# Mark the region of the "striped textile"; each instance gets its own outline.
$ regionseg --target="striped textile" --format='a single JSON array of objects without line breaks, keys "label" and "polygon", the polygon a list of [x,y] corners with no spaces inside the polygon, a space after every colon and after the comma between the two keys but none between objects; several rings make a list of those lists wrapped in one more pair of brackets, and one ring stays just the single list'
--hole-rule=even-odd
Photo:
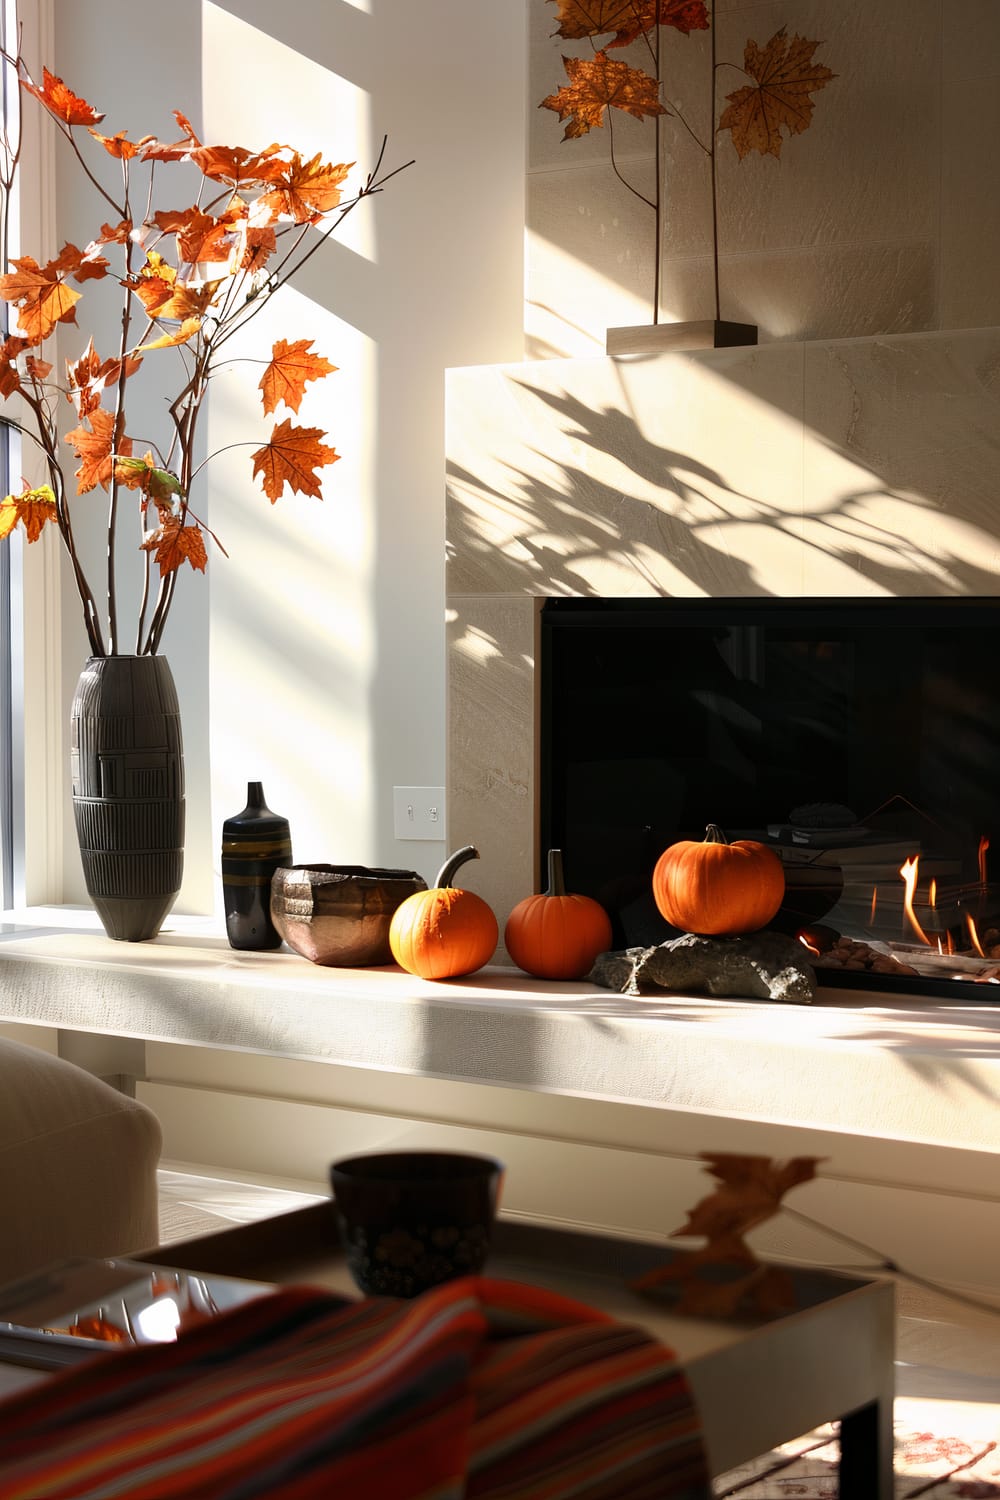
[{"label": "striped textile", "polygon": [[708,1500],[699,1425],[685,1380],[669,1351],[644,1332],[569,1299],[518,1283],[465,1277],[406,1302],[378,1297],[353,1302],[307,1286],[279,1290],[189,1330],[174,1343],[132,1348],[103,1355],[0,1403],[0,1495],[6,1500],[249,1500],[328,1500],[570,1500]]}]

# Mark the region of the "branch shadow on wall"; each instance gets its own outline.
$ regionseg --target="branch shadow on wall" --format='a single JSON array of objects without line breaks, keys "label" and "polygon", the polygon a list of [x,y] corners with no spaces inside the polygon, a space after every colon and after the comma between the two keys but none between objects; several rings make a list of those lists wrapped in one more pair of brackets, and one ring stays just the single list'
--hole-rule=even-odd
[{"label": "branch shadow on wall", "polygon": [[[599,456],[615,455],[621,483],[614,487],[596,478],[588,467],[557,461],[536,446],[530,450],[539,460],[538,471],[508,465],[510,484],[502,490],[460,467],[449,468],[448,556],[463,559],[462,573],[481,574],[488,591],[494,543],[476,513],[483,501],[494,501],[517,520],[517,550],[504,549],[504,592],[552,595],[599,594],[607,591],[587,586],[587,565],[595,560],[620,564],[628,594],[666,594],[643,559],[647,539],[678,573],[677,593],[703,594],[708,579],[713,597],[763,597],[773,592],[739,553],[739,530],[756,527],[793,539],[822,560],[836,559],[861,576],[867,594],[891,596],[964,594],[990,596],[995,590],[995,572],[986,553],[982,561],[920,546],[909,527],[875,524],[864,511],[872,501],[893,499],[914,516],[936,508],[879,482],[845,491],[829,503],[793,511],[732,486],[722,472],[682,452],[648,439],[624,409],[589,407],[581,400],[523,386],[560,418],[562,433]],[[959,491],[949,501],[950,516],[970,527],[982,527],[982,512]],[[639,493],[653,488],[663,497],[656,505]],[[810,524],[812,536],[803,534],[803,521]]]}]

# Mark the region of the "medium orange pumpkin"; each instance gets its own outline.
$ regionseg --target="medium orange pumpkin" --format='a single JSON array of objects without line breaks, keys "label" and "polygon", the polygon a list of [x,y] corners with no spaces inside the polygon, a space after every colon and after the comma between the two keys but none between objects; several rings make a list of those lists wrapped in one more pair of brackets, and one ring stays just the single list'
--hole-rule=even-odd
[{"label": "medium orange pumpkin", "polygon": [[785,897],[785,879],[782,864],[775,852],[757,841],[739,840],[729,844],[718,827],[709,823],[704,842],[680,841],[668,847],[657,861],[652,878],[653,894],[657,907],[666,920],[682,930],[704,935],[740,935],[761,929],[775,916]]},{"label": "medium orange pumpkin", "polygon": [[498,923],[489,905],[476,893],[451,886],[451,881],[459,867],[470,859],[479,857],[477,848],[469,844],[453,854],[441,868],[433,888],[410,895],[396,909],[391,918],[388,937],[390,949],[397,964],[409,972],[430,980],[462,976],[482,967],[494,953],[499,937]]},{"label": "medium orange pumpkin", "polygon": [[589,971],[597,955],[610,947],[612,939],[611,923],[603,907],[591,897],[566,892],[560,850],[549,850],[548,855],[548,891],[525,898],[512,909],[505,927],[504,940],[510,956],[519,967],[534,976],[550,979],[578,979]]}]

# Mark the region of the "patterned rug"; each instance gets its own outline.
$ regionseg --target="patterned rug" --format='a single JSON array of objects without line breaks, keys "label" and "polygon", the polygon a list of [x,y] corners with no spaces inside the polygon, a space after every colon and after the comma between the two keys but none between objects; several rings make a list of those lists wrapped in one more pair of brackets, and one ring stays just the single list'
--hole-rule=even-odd
[{"label": "patterned rug", "polygon": [[[896,1500],[1000,1500],[1000,1410],[996,1406],[900,1397],[895,1404]],[[722,1477],[714,1486],[717,1500],[731,1496],[736,1500],[838,1500],[836,1428],[828,1425]],[[843,1500],[868,1500],[858,1495]]]}]

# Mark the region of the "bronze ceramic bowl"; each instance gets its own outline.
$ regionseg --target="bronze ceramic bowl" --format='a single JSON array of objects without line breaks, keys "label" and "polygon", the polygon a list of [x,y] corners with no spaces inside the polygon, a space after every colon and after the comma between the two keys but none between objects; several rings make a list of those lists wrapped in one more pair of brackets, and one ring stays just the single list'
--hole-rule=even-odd
[{"label": "bronze ceramic bowl", "polygon": [[277,868],[271,880],[271,918],[282,939],[299,954],[322,966],[359,967],[392,963],[388,934],[392,915],[404,899],[415,892],[427,889],[425,880],[413,871],[319,864]]}]

